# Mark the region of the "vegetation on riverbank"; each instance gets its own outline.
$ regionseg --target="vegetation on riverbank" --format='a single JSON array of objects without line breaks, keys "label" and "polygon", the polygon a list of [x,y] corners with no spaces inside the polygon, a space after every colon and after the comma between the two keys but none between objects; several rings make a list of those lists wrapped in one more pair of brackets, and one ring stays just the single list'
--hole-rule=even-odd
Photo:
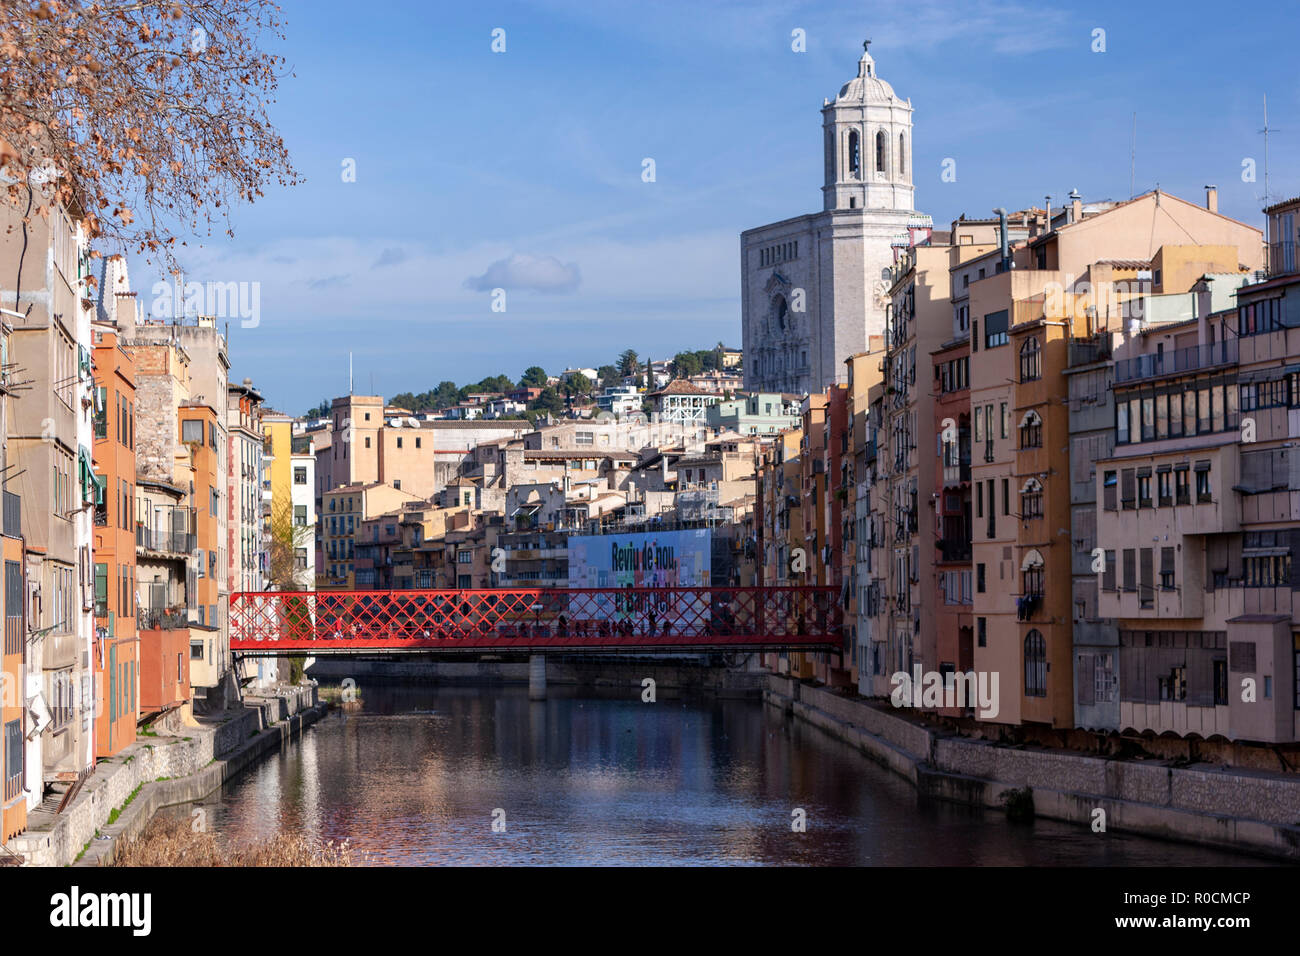
[{"label": "vegetation on riverbank", "polygon": [[125,867],[346,867],[360,865],[356,855],[347,843],[319,842],[296,835],[281,834],[250,845],[228,846],[220,842],[215,834],[194,831],[186,819],[154,819],[137,840],[124,846],[114,865]]}]

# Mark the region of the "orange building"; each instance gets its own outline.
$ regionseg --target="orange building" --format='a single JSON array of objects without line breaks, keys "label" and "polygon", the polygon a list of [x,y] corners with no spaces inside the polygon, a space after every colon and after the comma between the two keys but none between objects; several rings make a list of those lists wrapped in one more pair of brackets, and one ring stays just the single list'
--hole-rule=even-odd
[{"label": "orange building", "polygon": [[[36,766],[29,775],[26,766],[26,736],[28,724],[23,700],[27,681],[26,622],[24,610],[24,545],[21,526],[21,504],[19,497],[6,489],[0,495],[3,499],[3,524],[0,528],[0,547],[4,564],[4,587],[0,591],[0,605],[4,619],[3,645],[0,649],[0,728],[4,729],[0,752],[0,844],[26,828],[27,812],[25,788],[30,777],[33,782],[40,780],[41,768]],[[6,437],[10,421],[10,383],[8,365],[10,327],[0,319],[0,431],[0,465],[7,465]]]},{"label": "orange building", "polygon": [[[178,410],[181,443],[190,451],[189,474],[190,496],[193,508],[196,557],[194,595],[190,603],[190,682],[205,686],[215,685],[224,662],[218,659],[220,624],[218,617],[221,565],[220,557],[221,541],[219,518],[222,506],[221,493],[223,478],[219,453],[218,414],[212,406],[196,402],[185,402]],[[184,474],[184,465],[178,461],[178,479]]]},{"label": "orange building", "polygon": [[95,400],[93,464],[96,484],[93,545],[94,565],[94,608],[96,627],[94,662],[97,696],[95,722],[95,757],[109,757],[135,741],[139,707],[139,643],[136,618],[135,505],[135,366],[133,356],[119,344],[116,331],[97,327],[93,333]]}]

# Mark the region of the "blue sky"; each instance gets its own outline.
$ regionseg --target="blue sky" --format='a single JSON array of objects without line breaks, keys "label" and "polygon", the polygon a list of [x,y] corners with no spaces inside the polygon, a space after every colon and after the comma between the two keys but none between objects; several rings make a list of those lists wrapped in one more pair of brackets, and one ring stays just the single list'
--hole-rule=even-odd
[{"label": "blue sky", "polygon": [[[235,211],[235,238],[209,238],[186,254],[187,280],[260,283],[260,323],[253,329],[231,322],[232,379],[253,378],[272,406],[294,413],[347,390],[348,351],[352,351],[358,392],[422,391],[447,378],[463,384],[493,374],[609,363],[625,347],[656,358],[725,341],[739,347],[739,233],[746,228],[821,209],[821,104],[855,73],[862,39],[870,36],[879,74],[913,103],[916,204],[942,227],[956,217],[1059,200],[1075,187],[1087,199],[1128,198],[1131,114],[1138,113],[1136,180],[1201,202],[1206,182],[1219,185],[1221,211],[1263,228],[1263,96],[1269,103],[1272,196],[1300,194],[1300,172],[1293,161],[1300,130],[1300,91],[1290,54],[1300,21],[1299,7],[1252,17],[1226,15],[1220,3],[1086,3],[1057,11],[1027,0],[820,3],[545,0],[533,3],[386,2],[373,13],[343,0],[283,0],[288,36],[275,46],[292,68],[272,113],[306,182]],[[133,260],[132,279],[148,308],[155,269]],[[492,312],[490,287],[507,284],[506,312]],[[791,51],[791,31],[806,30],[807,53]],[[1245,158],[1257,160],[1257,182],[1241,181]],[[493,29],[505,29],[506,53],[491,52]],[[956,182],[939,178],[945,158],[956,160]],[[656,182],[641,181],[645,157],[655,160]],[[342,181],[346,159],[355,160],[356,182]],[[1105,30],[1105,52],[1092,52],[1097,28]]]}]

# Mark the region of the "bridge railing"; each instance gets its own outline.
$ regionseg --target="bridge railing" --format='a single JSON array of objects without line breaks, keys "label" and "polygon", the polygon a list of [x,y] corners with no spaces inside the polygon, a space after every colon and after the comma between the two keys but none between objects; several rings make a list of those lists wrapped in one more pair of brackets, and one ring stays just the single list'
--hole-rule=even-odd
[{"label": "bridge railing", "polygon": [[343,648],[362,646],[611,646],[720,644],[786,645],[840,642],[841,613],[835,589],[822,587],[772,587],[764,588],[717,588],[529,589],[243,592],[232,594],[229,607],[232,650]]}]

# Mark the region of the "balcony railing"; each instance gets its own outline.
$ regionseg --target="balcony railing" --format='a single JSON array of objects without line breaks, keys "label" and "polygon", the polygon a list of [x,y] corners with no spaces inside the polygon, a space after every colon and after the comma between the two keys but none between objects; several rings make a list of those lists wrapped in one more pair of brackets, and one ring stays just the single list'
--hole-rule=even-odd
[{"label": "balcony railing", "polygon": [[972,556],[972,542],[959,539],[940,539],[937,543],[941,561],[948,562],[970,561]]},{"label": "balcony railing", "polygon": [[3,534],[12,537],[20,537],[22,533],[21,510],[21,499],[19,495],[4,490],[3,495]]},{"label": "balcony railing", "polygon": [[1068,367],[1076,367],[1110,360],[1112,352],[1109,335],[1084,337],[1070,339],[1068,345]]},{"label": "balcony railing", "polygon": [[144,630],[173,630],[184,629],[188,627],[188,616],[187,609],[183,606],[167,608],[140,608],[138,626]]},{"label": "balcony railing", "polygon": [[1165,352],[1137,356],[1117,362],[1115,366],[1115,380],[1116,384],[1168,375],[1180,374],[1229,365],[1235,365],[1238,360],[1238,340],[1233,338],[1214,343]]},{"label": "balcony railing", "polygon": [[138,526],[136,530],[137,547],[155,551],[188,554],[196,548],[196,536],[190,533],[151,528],[144,526]]}]

